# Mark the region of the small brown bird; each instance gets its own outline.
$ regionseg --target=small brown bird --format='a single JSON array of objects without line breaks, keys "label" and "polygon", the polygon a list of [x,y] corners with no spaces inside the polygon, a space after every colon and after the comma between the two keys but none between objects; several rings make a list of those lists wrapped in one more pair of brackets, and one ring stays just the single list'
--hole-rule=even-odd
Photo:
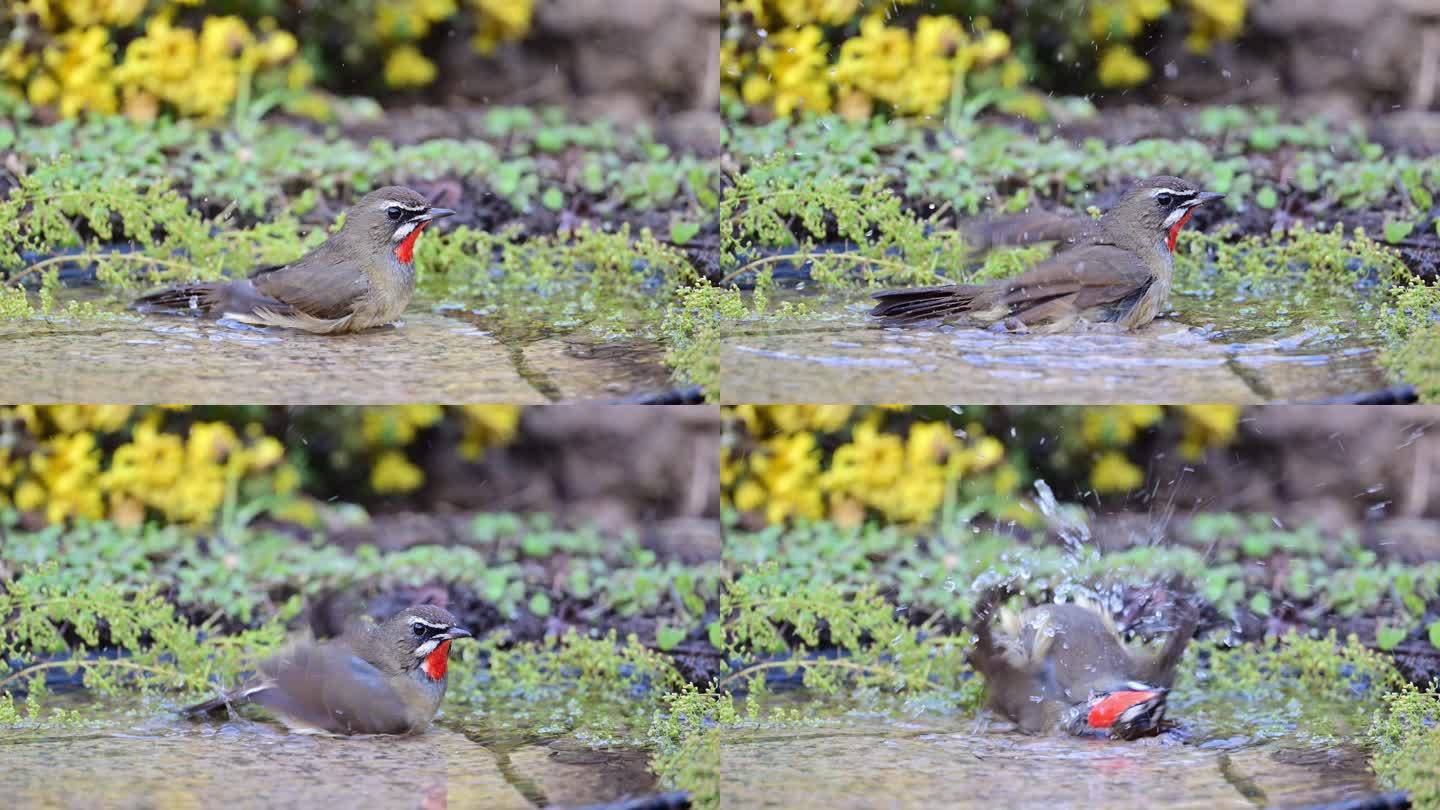
[{"label": "small brown bird", "polygon": [[1001,610],[1001,625],[1005,635],[996,640],[990,626],[997,605],[1012,592],[1003,586],[985,591],[976,606],[973,621],[977,639],[970,662],[985,678],[990,706],[1030,734],[1057,730],[1075,734],[1103,734],[1127,740],[1157,732],[1164,715],[1166,698],[1182,655],[1196,628],[1198,616],[1188,599],[1177,602],[1181,613],[1163,648],[1153,656],[1133,654],[1126,648],[1108,614],[1095,605],[1084,602],[1033,607],[1020,614]]},{"label": "small brown bird", "polygon": [[298,261],[280,267],[262,269],[245,280],[193,284],[170,288],[137,299],[136,306],[140,311],[206,315],[259,325],[293,328],[316,333],[354,332],[396,321],[407,307],[415,286],[413,251],[422,231],[434,220],[455,214],[452,210],[435,207],[420,193],[402,186],[385,186],[366,195],[350,209],[341,230]]},{"label": "small brown bird", "polygon": [[440,607],[425,605],[407,608],[384,623],[360,625],[338,639],[318,644],[303,644],[262,664],[260,674],[232,692],[181,710],[182,716],[195,717],[249,703],[261,705],[280,715],[291,728],[340,734],[406,734],[423,730],[435,716],[446,691],[448,658],[452,640],[473,636],[470,631],[456,625],[455,616]]},{"label": "small brown bird", "polygon": [[1052,216],[1033,225],[996,223],[987,245],[1034,241],[1032,232],[1066,236],[1069,247],[1015,278],[984,285],[953,285],[879,292],[871,314],[891,324],[915,322],[962,314],[997,331],[1063,331],[1080,320],[1116,323],[1132,331],[1156,318],[1168,298],[1173,272],[1173,254],[1178,234],[1198,206],[1224,197],[1220,194],[1207,192],[1178,177],[1160,176],[1141,181],[1098,221],[1082,228],[1065,226]]}]

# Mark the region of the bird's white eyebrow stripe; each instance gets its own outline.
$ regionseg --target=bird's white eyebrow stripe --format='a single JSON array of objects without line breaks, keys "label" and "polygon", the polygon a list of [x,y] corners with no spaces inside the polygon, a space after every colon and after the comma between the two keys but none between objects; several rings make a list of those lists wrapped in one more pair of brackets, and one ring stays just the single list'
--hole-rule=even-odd
[{"label": "bird's white eyebrow stripe", "polygon": [[428,210],[428,206],[422,205],[418,206],[412,203],[403,202],[396,200],[381,200],[378,207],[382,208],[395,207],[399,207],[407,211],[424,211]]},{"label": "bird's white eyebrow stripe", "polygon": [[433,629],[442,630],[448,629],[449,625],[442,623],[437,623],[418,617],[413,617],[409,619],[409,624],[413,625],[418,624],[424,625]]},{"label": "bird's white eyebrow stripe", "polygon": [[1194,191],[1185,191],[1161,187],[1153,190],[1151,197],[1157,197],[1163,193],[1168,193],[1174,196],[1190,197],[1194,196],[1198,193]]}]

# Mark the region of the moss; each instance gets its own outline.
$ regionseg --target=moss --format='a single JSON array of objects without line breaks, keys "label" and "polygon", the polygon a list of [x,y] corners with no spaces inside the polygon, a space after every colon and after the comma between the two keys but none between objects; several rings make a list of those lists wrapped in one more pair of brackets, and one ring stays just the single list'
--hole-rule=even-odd
[{"label": "moss", "polygon": [[1374,750],[1372,765],[1380,782],[1387,787],[1406,791],[1414,807],[1420,810],[1433,810],[1440,807],[1440,694],[1433,683],[1428,691],[1407,684],[1383,698],[1384,707],[1375,711],[1367,737]]},{"label": "moss", "polygon": [[1387,338],[1381,358],[1382,363],[1400,378],[1416,386],[1421,399],[1427,402],[1440,402],[1440,287],[1415,284],[1400,288],[1384,314],[1382,324]]},{"label": "moss", "polygon": [[[1405,683],[1387,657],[1368,648],[1352,635],[1341,644],[1332,630],[1327,636],[1309,637],[1292,632],[1280,637],[1271,636],[1260,642],[1230,647],[1216,641],[1198,641],[1187,653],[1178,691],[1188,694],[1181,710],[1216,734],[1234,733],[1239,727],[1299,728],[1306,734],[1351,739],[1363,734],[1371,714],[1382,705],[1385,696]],[[1233,705],[1240,699],[1256,707],[1242,718],[1234,717]]]}]

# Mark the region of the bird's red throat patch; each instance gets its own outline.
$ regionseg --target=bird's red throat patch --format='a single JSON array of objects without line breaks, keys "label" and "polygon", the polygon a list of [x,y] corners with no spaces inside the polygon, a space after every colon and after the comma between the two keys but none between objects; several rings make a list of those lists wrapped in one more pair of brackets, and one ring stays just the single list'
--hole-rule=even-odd
[{"label": "bird's red throat patch", "polygon": [[423,231],[431,221],[427,220],[418,223],[395,250],[395,254],[399,261],[406,264],[412,263],[415,244]]},{"label": "bird's red throat patch", "polygon": [[437,681],[445,677],[448,665],[448,657],[451,641],[447,639],[441,642],[424,660],[422,664],[422,669],[429,678]]},{"label": "bird's red throat patch", "polygon": [[1110,693],[1090,707],[1087,721],[1092,728],[1101,729],[1110,728],[1127,709],[1156,697],[1158,693],[1154,691],[1131,691],[1127,690]]},{"label": "bird's red throat patch", "polygon": [[1194,209],[1192,208],[1186,210],[1182,217],[1170,228],[1168,236],[1168,246],[1170,253],[1174,253],[1179,232],[1191,218]]}]

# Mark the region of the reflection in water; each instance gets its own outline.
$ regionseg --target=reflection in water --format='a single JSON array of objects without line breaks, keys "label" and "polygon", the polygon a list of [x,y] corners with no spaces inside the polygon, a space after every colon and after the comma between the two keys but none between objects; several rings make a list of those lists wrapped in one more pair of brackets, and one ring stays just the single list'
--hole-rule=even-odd
[{"label": "reflection in water", "polygon": [[309,403],[482,402],[535,403],[568,398],[621,398],[668,389],[662,349],[651,343],[591,341],[575,336],[522,339],[498,336],[469,322],[434,314],[411,312],[397,327],[384,327],[351,335],[325,336],[278,329],[262,329],[172,316],[124,317],[111,320],[0,321],[0,377],[12,402],[102,402]]},{"label": "reflection in water", "polygon": [[[6,806],[147,808],[348,806],[443,808],[513,808],[601,803],[655,791],[655,781],[645,752],[626,750],[591,751],[572,738],[510,744],[501,750],[481,745],[459,732],[436,726],[415,737],[345,737],[293,734],[267,724],[240,720],[217,724],[180,722],[162,710],[129,727],[118,721],[101,731],[0,734],[0,792]],[[464,718],[450,718],[450,726],[466,725]]]},{"label": "reflection in water", "polygon": [[808,299],[806,304],[824,314],[820,319],[739,323],[729,329],[722,345],[722,388],[726,401],[877,402],[1001,402],[1023,404],[1130,402],[1259,402],[1273,400],[1313,400],[1382,389],[1391,384],[1377,365],[1374,347],[1351,335],[1296,324],[1236,325],[1211,317],[1158,321],[1132,334],[1101,325],[1058,335],[995,334],[971,327],[943,324],[882,328],[865,318],[863,301]]},{"label": "reflection in water", "polygon": [[828,808],[911,807],[1182,807],[1211,808],[1301,805],[1369,795],[1376,790],[1363,756],[1328,745],[1243,738],[1212,745],[1184,743],[1172,735],[1130,743],[1056,736],[1031,736],[982,728],[967,720],[914,721],[867,716],[843,718],[821,728],[733,732],[723,745],[721,793],[725,807],[824,807]]}]

